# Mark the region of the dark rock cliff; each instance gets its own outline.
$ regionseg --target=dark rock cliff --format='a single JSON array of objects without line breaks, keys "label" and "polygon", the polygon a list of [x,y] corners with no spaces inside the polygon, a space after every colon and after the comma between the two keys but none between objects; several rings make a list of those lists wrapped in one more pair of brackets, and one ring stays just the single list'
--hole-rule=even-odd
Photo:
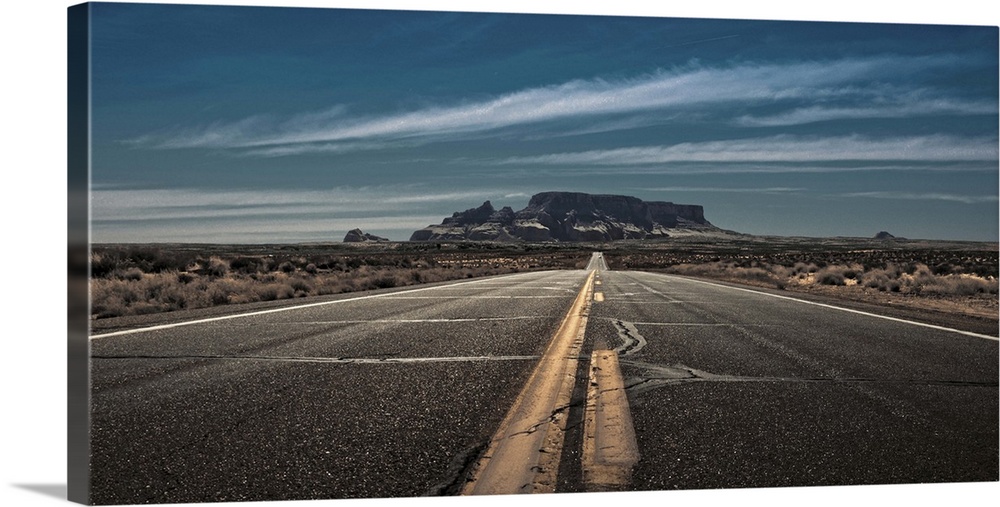
[{"label": "dark rock cliff", "polygon": [[631,196],[591,194],[574,192],[544,192],[532,196],[526,208],[515,213],[509,206],[497,211],[488,200],[482,206],[455,213],[438,225],[432,225],[413,233],[410,241],[445,240],[553,241],[602,241],[626,239],[648,239],[669,237],[670,229],[713,231],[719,230],[705,219],[702,205],[682,205],[666,202],[647,202]]}]

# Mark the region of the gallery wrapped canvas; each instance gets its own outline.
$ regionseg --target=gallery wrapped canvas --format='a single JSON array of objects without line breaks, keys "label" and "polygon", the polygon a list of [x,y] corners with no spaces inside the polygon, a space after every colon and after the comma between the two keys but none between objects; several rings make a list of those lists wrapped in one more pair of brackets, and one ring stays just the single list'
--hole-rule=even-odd
[{"label": "gallery wrapped canvas", "polygon": [[69,498],[86,505],[360,499],[654,491],[994,482],[998,480],[998,28],[990,26],[298,7],[96,3],[68,8],[69,317]]}]

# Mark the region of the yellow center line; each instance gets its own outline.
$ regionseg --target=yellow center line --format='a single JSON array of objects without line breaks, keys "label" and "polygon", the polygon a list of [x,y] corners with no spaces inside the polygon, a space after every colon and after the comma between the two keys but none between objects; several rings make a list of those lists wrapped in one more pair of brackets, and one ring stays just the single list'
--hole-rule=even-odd
[{"label": "yellow center line", "polygon": [[617,353],[612,350],[596,350],[592,353],[587,403],[584,418],[584,433],[582,463],[584,483],[588,491],[620,490],[629,484],[632,469],[639,460],[639,453],[628,403],[620,370]]},{"label": "yellow center line", "polygon": [[556,475],[561,455],[569,404],[576,376],[578,358],[583,342],[595,271],[591,271],[572,306],[522,390],[516,399],[462,491],[462,495],[483,495],[555,492]]}]

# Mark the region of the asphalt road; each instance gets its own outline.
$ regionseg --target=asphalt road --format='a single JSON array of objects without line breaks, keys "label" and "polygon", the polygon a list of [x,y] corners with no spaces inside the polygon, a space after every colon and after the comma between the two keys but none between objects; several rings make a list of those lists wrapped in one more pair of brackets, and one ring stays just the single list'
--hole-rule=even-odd
[{"label": "asphalt road", "polygon": [[616,349],[640,455],[625,490],[998,480],[998,341],[864,315],[714,284],[657,274],[609,271],[597,254],[586,270],[518,274],[397,291],[345,296],[319,302],[292,302],[265,310],[158,322],[158,327],[107,332],[92,337],[92,502],[100,504],[409,496],[457,494],[483,453],[584,284],[590,269],[598,269],[559,471],[559,491],[580,491],[580,431],[590,353],[595,348]]},{"label": "asphalt road", "polygon": [[606,271],[599,278],[604,301],[594,304],[587,332],[593,340],[603,340],[618,351],[641,456],[629,489],[650,490],[895,483],[996,481],[998,477],[998,341],[880,318],[721,285],[660,274]]},{"label": "asphalt road", "polygon": [[461,486],[462,475],[487,443],[588,275],[586,270],[511,275],[386,294],[369,299],[343,298],[336,303],[92,339],[92,501],[96,503],[134,503],[412,496],[446,494]]}]

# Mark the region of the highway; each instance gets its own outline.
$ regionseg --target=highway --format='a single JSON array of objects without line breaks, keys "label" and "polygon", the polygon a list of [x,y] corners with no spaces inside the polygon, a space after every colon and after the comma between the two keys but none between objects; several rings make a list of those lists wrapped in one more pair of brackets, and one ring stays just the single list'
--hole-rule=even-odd
[{"label": "highway", "polygon": [[264,310],[161,317],[151,326],[92,333],[92,503],[138,503],[374,497],[564,491],[665,489],[998,480],[998,342],[993,338],[916,325],[713,283],[651,273],[610,271],[597,253],[585,270],[525,273],[397,290],[290,302]]},{"label": "highway", "polygon": [[587,335],[618,350],[641,456],[631,479],[630,488],[644,490],[894,483],[993,481],[998,480],[998,344],[995,338],[973,336],[870,316],[714,283],[649,273],[604,271],[599,279],[603,302],[594,304]]}]

